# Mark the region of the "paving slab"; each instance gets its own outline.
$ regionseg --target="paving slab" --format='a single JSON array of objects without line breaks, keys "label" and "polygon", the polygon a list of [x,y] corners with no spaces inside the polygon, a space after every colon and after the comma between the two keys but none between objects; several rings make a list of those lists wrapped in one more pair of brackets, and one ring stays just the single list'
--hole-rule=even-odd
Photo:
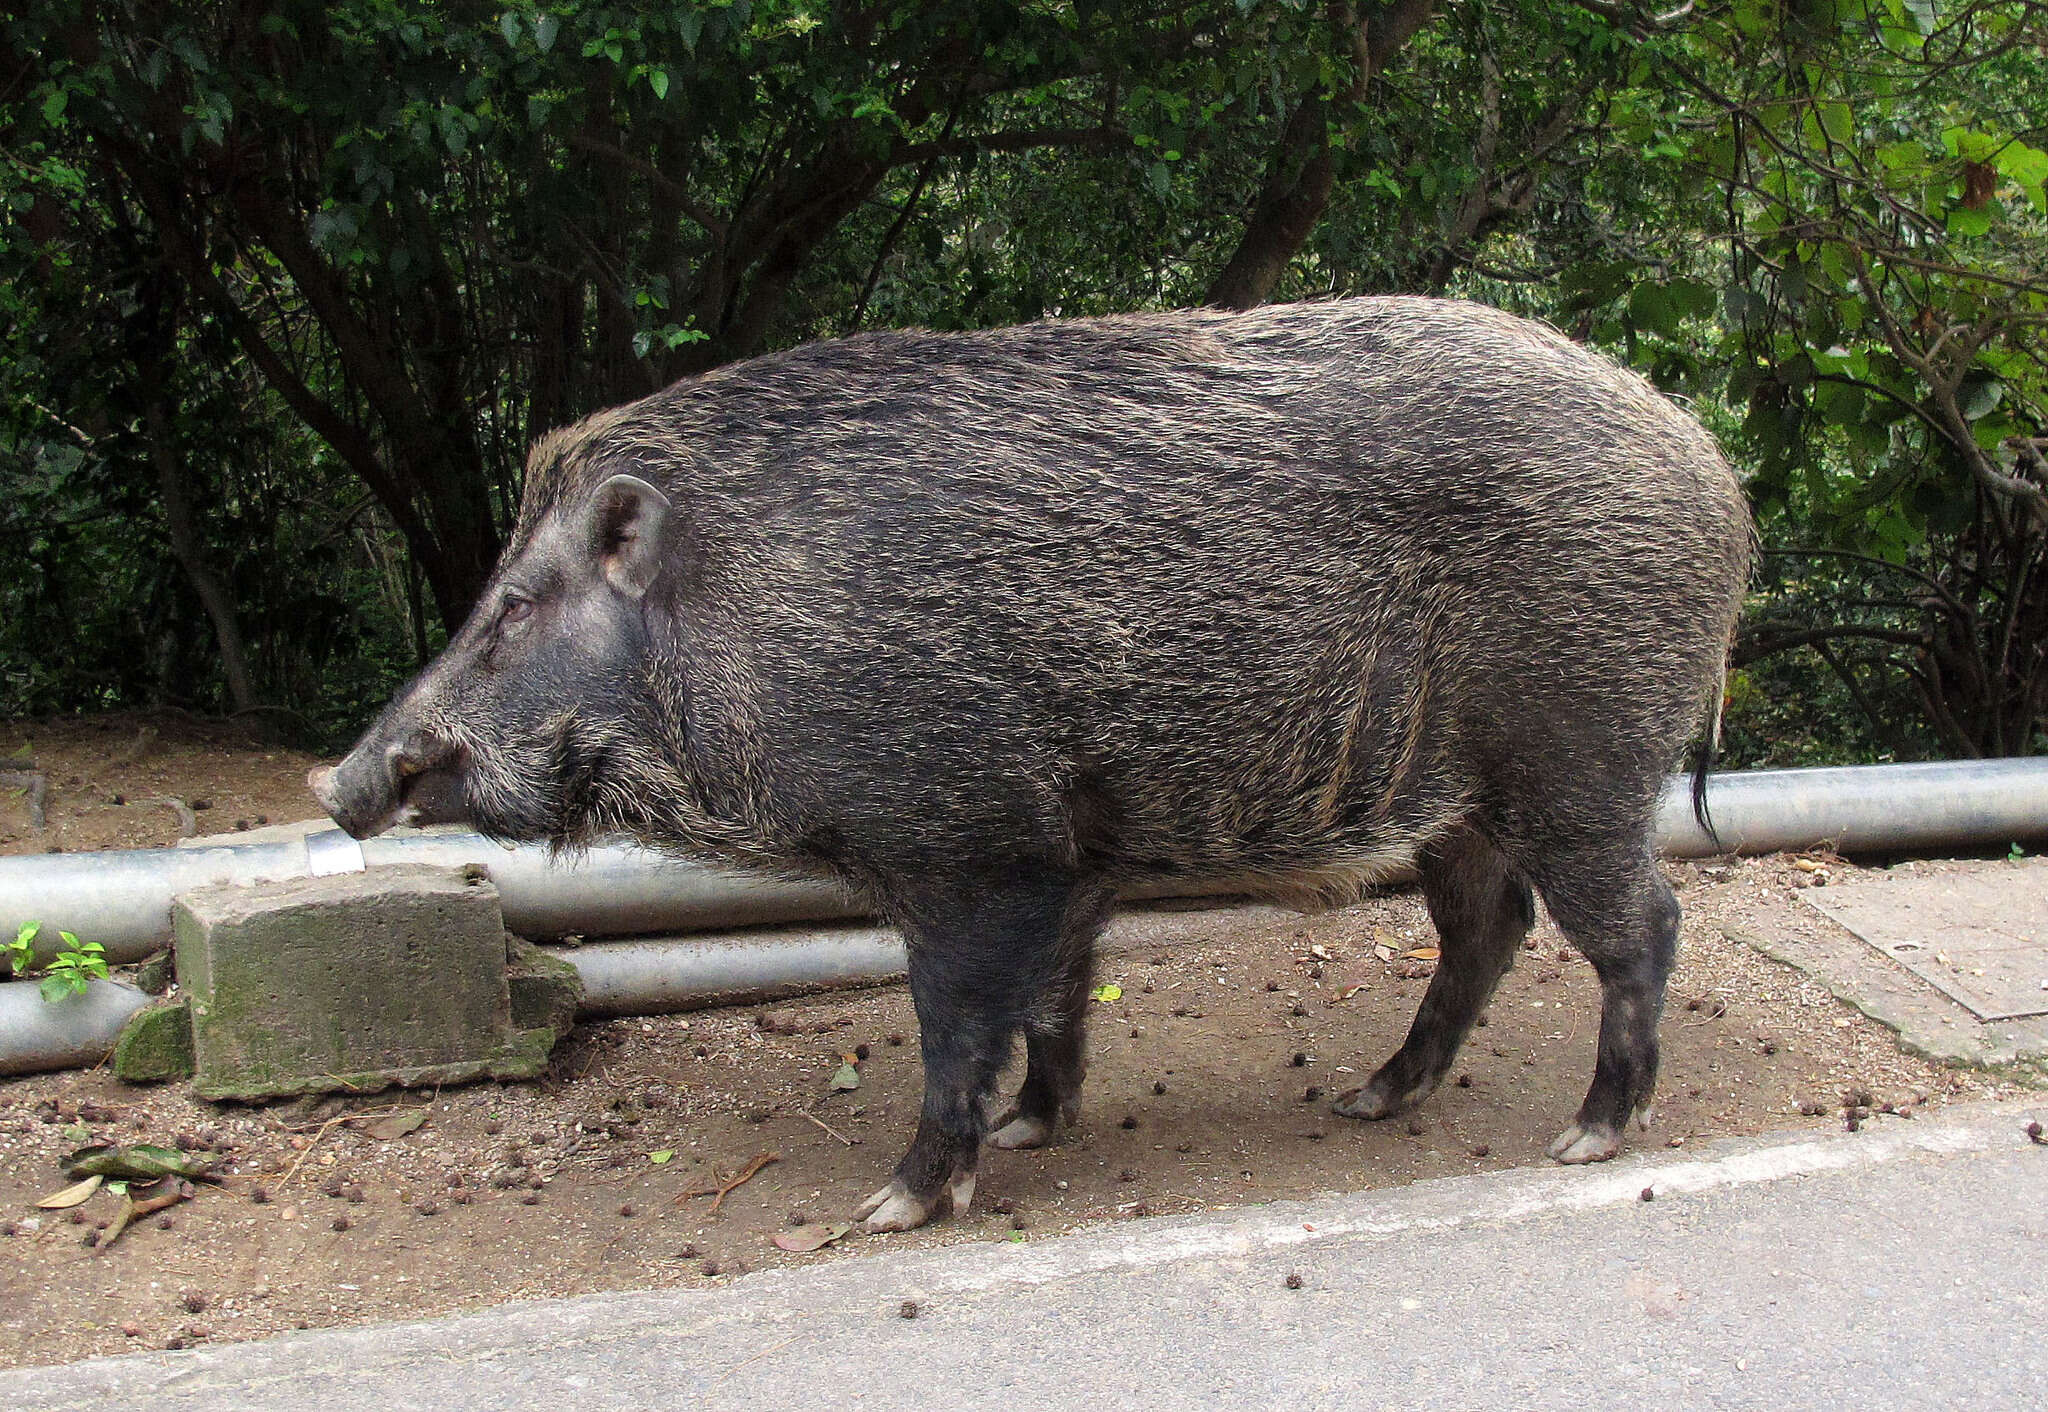
[{"label": "paving slab", "polygon": [[1812,976],[1840,999],[1896,1031],[1905,1050],[1936,1062],[2001,1071],[2026,1081],[2048,1081],[2048,1003],[2048,917],[2048,859],[1974,862],[1914,861],[1799,894],[1825,922],[1817,929],[1723,927],[1724,935]]},{"label": "paving slab", "polygon": [[1810,1131],[1634,1156],[1597,1168],[1531,1168],[1215,1214],[1136,1221],[1047,1241],[981,1243],[914,1253],[827,1257],[807,1268],[746,1276],[723,1288],[658,1291],[517,1304],[452,1319],[300,1334],[261,1342],[0,1373],[0,1405],[22,1412],[264,1408],[321,1412],[531,1409],[993,1407],[1101,1412],[1102,1408],[1604,1407],[2034,1409],[2048,1386],[2048,1289],[2038,1273],[2048,1234],[2048,1149],[2025,1136],[2039,1105],[1975,1106],[1818,1137]]},{"label": "paving slab", "polygon": [[2025,859],[1951,871],[1887,872],[1801,893],[1803,900],[1965,1006],[1981,1020],[1992,1021],[2048,1015],[2048,860]]}]

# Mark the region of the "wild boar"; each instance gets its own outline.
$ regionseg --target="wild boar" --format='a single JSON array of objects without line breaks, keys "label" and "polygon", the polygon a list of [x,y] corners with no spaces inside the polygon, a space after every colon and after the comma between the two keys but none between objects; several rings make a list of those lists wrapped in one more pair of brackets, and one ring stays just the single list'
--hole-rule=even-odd
[{"label": "wild boar", "polygon": [[[1581,1110],[1549,1150],[1564,1163],[1607,1159],[1651,1093],[1679,908],[1652,859],[1652,814],[1662,775],[1713,708],[1750,561],[1752,533],[1741,486],[1703,428],[1640,379],[1536,324],[1466,302],[1374,297],[1289,307],[1116,316],[970,333],[891,332],[816,344],[722,369],[543,437],[532,449],[520,515],[494,577],[465,627],[314,789],[335,820],[361,838],[400,820],[465,820],[492,837],[574,846],[619,834],[680,855],[839,881],[905,931],[927,1088],[915,1137],[889,1183],[858,1209],[869,1230],[907,1229],[971,1200],[980,1145],[1036,1147],[1076,1115],[1094,943],[1122,886],[1195,879],[1333,904],[1412,857],[1443,949],[1407,1042],[1335,1110],[1380,1119],[1432,1092],[1533,921],[1532,888],[1600,977],[1603,999],[1596,1071]],[[986,1109],[1019,1031],[1028,1061],[1013,1111],[991,1122]]]}]

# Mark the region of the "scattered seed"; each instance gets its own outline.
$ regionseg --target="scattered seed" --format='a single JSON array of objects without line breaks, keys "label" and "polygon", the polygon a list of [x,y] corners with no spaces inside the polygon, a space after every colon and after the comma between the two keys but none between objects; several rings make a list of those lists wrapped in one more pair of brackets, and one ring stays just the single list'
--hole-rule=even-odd
[{"label": "scattered seed", "polygon": [[485,1125],[484,1130],[487,1135],[496,1136],[503,1132],[504,1124],[497,1120],[490,1120]]},{"label": "scattered seed", "polygon": [[1265,989],[1269,992],[1278,992],[1281,988],[1279,982],[1269,980],[1266,984]]},{"label": "scattered seed", "polygon": [[189,1291],[183,1295],[181,1302],[184,1308],[191,1313],[201,1313],[208,1307],[209,1300],[205,1294],[197,1291]]},{"label": "scattered seed", "polygon": [[1127,1115],[1121,1120],[1120,1127],[1126,1130],[1135,1130],[1139,1125],[1134,1116]]},{"label": "scattered seed", "polygon": [[330,1224],[333,1231],[340,1232],[350,1229],[352,1223],[347,1215],[344,1213],[335,1215]]},{"label": "scattered seed", "polygon": [[139,1325],[131,1322],[122,1324],[121,1331],[125,1337],[132,1338],[140,1337],[142,1331]]},{"label": "scattered seed", "polygon": [[1306,1006],[1300,1003],[1296,1003],[1291,1007],[1290,1014],[1294,1017],[1298,1018],[1307,1016],[1309,1012]]},{"label": "scattered seed", "polygon": [[439,1207],[435,1202],[423,1200],[417,1204],[415,1208],[419,1215],[426,1217],[437,1215],[439,1211]]},{"label": "scattered seed", "polygon": [[717,1277],[723,1272],[719,1261],[713,1259],[704,1261],[700,1267],[701,1273],[707,1277]]},{"label": "scattered seed", "polygon": [[1311,1103],[1320,1099],[1323,1094],[1323,1088],[1311,1085],[1304,1089],[1301,1102]]},{"label": "scattered seed", "polygon": [[635,1214],[635,1207],[629,1203],[619,1206],[618,1214],[623,1218],[632,1218]]},{"label": "scattered seed", "polygon": [[907,1320],[917,1318],[920,1312],[920,1307],[917,1301],[913,1299],[904,1299],[899,1306],[898,1312],[900,1317]]},{"label": "scattered seed", "polygon": [[1285,1279],[1285,1287],[1291,1290],[1301,1290],[1304,1286],[1304,1280],[1302,1275],[1297,1272],[1290,1272]]},{"label": "scattered seed", "polygon": [[1462,1073],[1457,1076],[1456,1082],[1456,1086],[1462,1088],[1467,1088],[1471,1087],[1471,1078],[1469,1073]]},{"label": "scattered seed", "polygon": [[2036,1144],[2044,1144],[2048,1139],[2044,1139],[2043,1125],[2038,1121],[2030,1121],[2025,1128],[2025,1132],[2030,1141]]},{"label": "scattered seed", "polygon": [[1297,1068],[1304,1067],[1308,1064],[1309,1058],[1306,1053],[1298,1051],[1294,1053],[1290,1062],[1292,1066]]},{"label": "scattered seed", "polygon": [[1425,1128],[1421,1122],[1416,1120],[1410,1120],[1407,1124],[1407,1131],[1410,1136],[1420,1136],[1424,1134]]},{"label": "scattered seed", "polygon": [[270,1203],[271,1196],[267,1188],[258,1186],[251,1191],[251,1201],[255,1204],[262,1205]]},{"label": "scattered seed", "polygon": [[540,1194],[536,1191],[529,1191],[522,1195],[520,1199],[522,1204],[531,1205],[536,1205],[540,1203]]},{"label": "scattered seed", "polygon": [[857,1061],[864,1062],[869,1059],[871,1051],[869,1044],[861,1043],[856,1045],[854,1053]]},{"label": "scattered seed", "polygon": [[1474,1144],[1470,1149],[1470,1155],[1475,1158],[1486,1158],[1490,1152],[1490,1146],[1485,1143]]},{"label": "scattered seed", "polygon": [[1646,1203],[1654,1201],[1655,1195],[1653,1187],[1646,1186],[1640,1191],[1639,1200]]},{"label": "scattered seed", "polygon": [[885,1042],[892,1047],[901,1047],[905,1042],[905,1036],[899,1032],[892,1032],[887,1037]]},{"label": "scattered seed", "polygon": [[1167,1092],[1167,1087],[1163,1081],[1155,1081],[1151,1089],[1156,1097],[1163,1095]]},{"label": "scattered seed", "polygon": [[1129,1169],[1124,1169],[1119,1171],[1117,1178],[1118,1182],[1123,1183],[1128,1183],[1136,1180],[1136,1173]]}]

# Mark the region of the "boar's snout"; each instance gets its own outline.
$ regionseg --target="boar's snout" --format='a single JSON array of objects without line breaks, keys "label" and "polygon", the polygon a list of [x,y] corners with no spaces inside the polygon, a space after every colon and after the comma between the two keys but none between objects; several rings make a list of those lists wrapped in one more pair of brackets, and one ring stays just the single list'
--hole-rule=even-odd
[{"label": "boar's snout", "polygon": [[308,784],[322,809],[353,837],[364,840],[395,826],[467,821],[459,772],[462,753],[449,742],[427,732],[411,732],[396,740],[366,738],[337,766],[316,768],[308,773]]}]

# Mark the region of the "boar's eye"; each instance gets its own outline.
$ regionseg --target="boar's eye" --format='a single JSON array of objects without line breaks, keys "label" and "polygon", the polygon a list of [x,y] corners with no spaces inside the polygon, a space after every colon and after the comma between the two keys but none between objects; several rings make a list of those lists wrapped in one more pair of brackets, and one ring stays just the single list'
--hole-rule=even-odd
[{"label": "boar's eye", "polygon": [[499,624],[502,628],[519,624],[531,616],[535,606],[532,600],[516,595],[507,595],[500,613]]}]

